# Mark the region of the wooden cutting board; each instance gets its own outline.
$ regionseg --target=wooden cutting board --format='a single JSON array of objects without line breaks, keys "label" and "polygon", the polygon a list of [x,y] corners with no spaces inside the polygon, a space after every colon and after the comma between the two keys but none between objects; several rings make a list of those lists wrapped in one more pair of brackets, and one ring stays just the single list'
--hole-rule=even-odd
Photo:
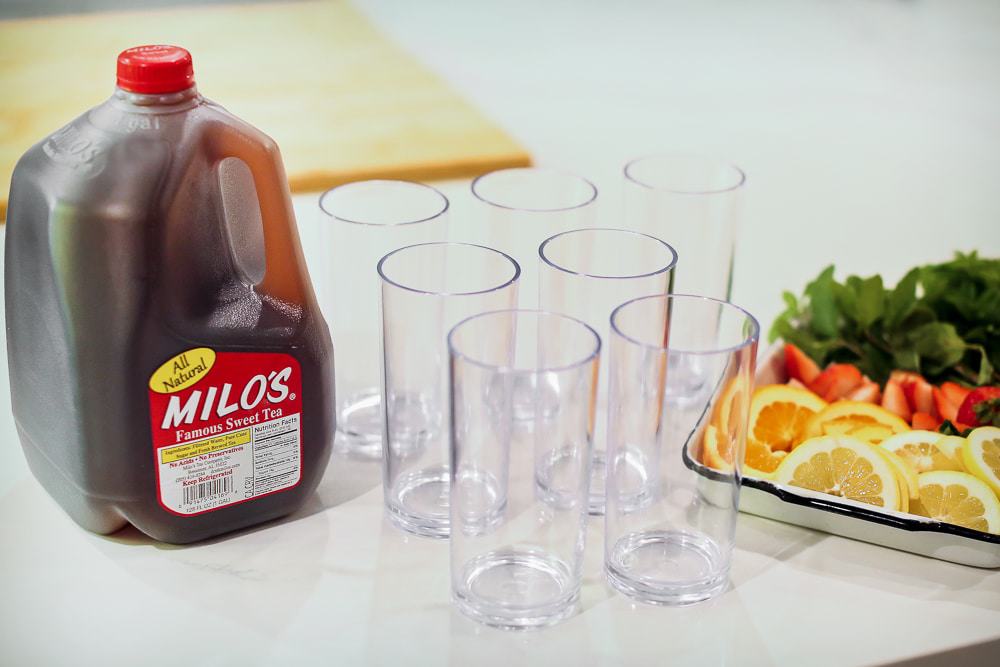
[{"label": "wooden cutting board", "polygon": [[426,180],[470,176],[497,168],[528,165],[531,159],[522,147],[434,75],[381,34],[346,1],[327,1],[211,6],[0,21],[0,166],[0,220],[5,212],[12,168],[26,149],[73,118],[110,96],[114,85],[117,53],[131,46],[150,43],[175,43],[192,52],[199,91],[273,137],[281,148],[292,191],[311,191],[362,178],[388,177]]}]

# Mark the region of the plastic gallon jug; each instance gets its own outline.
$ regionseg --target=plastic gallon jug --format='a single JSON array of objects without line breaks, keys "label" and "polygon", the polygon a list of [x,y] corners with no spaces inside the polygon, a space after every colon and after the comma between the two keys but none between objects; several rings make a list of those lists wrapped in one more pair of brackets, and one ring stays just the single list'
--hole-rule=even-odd
[{"label": "plastic gallon jug", "polygon": [[308,279],[280,155],[274,141],[197,93],[190,53],[174,46],[141,46],[119,54],[117,87],[112,97],[27,150],[13,173],[6,228],[6,323],[13,412],[25,456],[35,476],[76,522],[93,532],[110,533],[130,523],[153,538],[174,543],[192,542],[285,515],[302,505],[316,487],[328,460],[334,429],[332,344]]}]

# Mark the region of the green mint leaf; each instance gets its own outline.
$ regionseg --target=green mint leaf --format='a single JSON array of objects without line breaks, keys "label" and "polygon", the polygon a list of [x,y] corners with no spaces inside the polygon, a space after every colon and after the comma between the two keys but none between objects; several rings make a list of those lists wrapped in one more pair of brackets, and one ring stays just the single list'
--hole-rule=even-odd
[{"label": "green mint leaf", "polygon": [[973,410],[980,426],[1000,426],[1000,398],[994,398],[981,401],[974,406]]},{"label": "green mint leaf", "polygon": [[912,310],[917,302],[916,289],[921,269],[915,268],[908,272],[888,295],[884,320],[886,327],[890,329],[895,328]]},{"label": "green mint leaf", "polygon": [[893,362],[896,368],[903,370],[918,372],[920,371],[920,358],[916,350],[911,347],[896,349],[893,353]]},{"label": "green mint leaf", "polygon": [[805,291],[808,297],[811,310],[811,326],[818,333],[825,337],[832,338],[837,336],[839,313],[834,299],[833,288],[834,281],[833,276],[834,268],[831,264],[814,281],[807,286]]},{"label": "green mint leaf", "polygon": [[857,322],[864,329],[868,329],[883,316],[885,310],[886,296],[881,276],[877,275],[860,281],[857,288]]},{"label": "green mint leaf", "polygon": [[784,336],[784,332],[795,327],[796,321],[801,315],[798,301],[793,293],[786,291],[781,295],[786,306],[786,308],[771,325],[768,335],[769,342],[773,342],[779,338]]},{"label": "green mint leaf", "polygon": [[950,420],[944,420],[937,430],[944,435],[955,435],[963,437],[967,437],[968,435],[973,429],[970,428],[960,432],[955,425]]},{"label": "green mint leaf", "polygon": [[943,322],[931,322],[922,325],[911,331],[907,336],[917,354],[921,357],[922,367],[926,364],[926,371],[934,375],[940,373],[947,368],[960,362],[965,354],[966,344],[957,333],[954,325]]},{"label": "green mint leaf", "polygon": [[844,320],[844,325],[849,325],[856,324],[858,319],[858,297],[857,286],[860,279],[855,276],[849,276],[843,285],[834,281],[831,285],[831,290],[833,294],[834,300]]},{"label": "green mint leaf", "polygon": [[992,380],[992,377],[995,370],[984,347],[980,345],[970,345],[966,348],[971,354],[979,356],[978,370],[976,370],[976,378],[975,383],[980,386],[989,384]]}]

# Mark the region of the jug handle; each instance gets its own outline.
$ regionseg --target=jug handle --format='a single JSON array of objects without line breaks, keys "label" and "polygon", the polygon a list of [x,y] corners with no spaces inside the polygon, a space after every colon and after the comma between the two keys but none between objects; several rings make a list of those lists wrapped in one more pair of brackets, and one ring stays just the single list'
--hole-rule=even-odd
[{"label": "jug handle", "polygon": [[285,172],[277,145],[270,138],[250,127],[245,131],[228,124],[220,124],[216,131],[208,133],[208,145],[215,164],[226,158],[242,159],[251,172],[259,204],[265,245],[265,273],[258,287],[263,292],[286,303],[304,304],[308,293],[304,271],[305,263],[294,220],[294,212],[289,194]]}]

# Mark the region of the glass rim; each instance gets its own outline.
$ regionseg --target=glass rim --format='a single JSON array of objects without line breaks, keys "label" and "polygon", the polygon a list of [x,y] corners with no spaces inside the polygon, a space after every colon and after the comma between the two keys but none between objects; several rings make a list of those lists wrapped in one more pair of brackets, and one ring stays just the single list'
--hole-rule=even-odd
[{"label": "glass rim", "polygon": [[[676,268],[678,260],[678,254],[672,246],[661,239],[638,231],[620,228],[600,227],[589,228],[585,227],[561,232],[547,238],[538,247],[538,256],[547,265],[566,274],[588,278],[614,280],[626,280],[646,278],[665,273]],[[650,272],[625,275],[606,275],[572,270],[558,264],[546,257],[545,248],[549,243],[567,235],[590,232],[594,231],[607,232],[616,232],[649,239],[663,246],[671,254],[671,260],[667,265]]]},{"label": "glass rim", "polygon": [[[431,296],[471,296],[485,294],[502,290],[518,281],[521,274],[521,268],[519,264],[513,257],[502,251],[487,246],[471,243],[451,241],[431,241],[403,246],[390,251],[377,262],[377,273],[383,281],[403,290],[416,294]],[[513,275],[502,283],[485,289],[466,291],[436,291],[420,289],[405,285],[389,277],[383,268],[384,263],[394,255],[409,250],[428,246],[456,246],[486,250],[507,259],[513,267]]]},{"label": "glass rim", "polygon": [[[759,340],[760,330],[759,323],[755,317],[745,309],[729,301],[707,296],[692,294],[654,294],[631,299],[619,305],[612,312],[610,318],[610,329],[613,334],[618,336],[630,343],[645,349],[653,351],[691,355],[712,355],[730,353],[743,349]],[[625,333],[620,328],[616,320],[620,312],[631,305],[641,301],[647,301],[652,299],[668,300],[679,299],[712,302],[735,310],[741,313],[752,325],[752,331],[738,344],[711,350],[687,350],[674,348],[669,345],[647,343]]]},{"label": "glass rim", "polygon": [[[589,179],[572,172],[544,167],[509,167],[488,172],[477,176],[471,183],[470,189],[474,197],[485,204],[506,210],[536,213],[551,213],[569,211],[582,208],[594,202],[599,194],[596,187]],[[512,171],[523,171],[546,172],[572,177],[583,183],[590,191],[590,196],[580,203],[565,207],[543,208],[529,208],[506,205],[493,200],[477,192],[477,185],[484,179],[495,174]]]},{"label": "glass rim", "polygon": [[[384,228],[398,227],[426,222],[440,218],[449,210],[451,204],[448,198],[436,188],[427,184],[416,181],[401,179],[366,179],[357,181],[352,181],[335,186],[326,190],[319,195],[319,207],[322,213],[328,217],[341,222],[369,227]],[[416,186],[432,193],[439,198],[443,205],[436,213],[418,219],[387,223],[378,223],[351,219],[336,214],[325,206],[324,201],[328,195],[337,191],[361,184],[371,184],[373,183],[398,185],[402,184]]]},{"label": "glass rim", "polygon": [[[455,324],[449,331],[447,337],[447,343],[450,356],[454,358],[458,358],[474,366],[500,374],[521,375],[538,375],[544,373],[562,372],[580,368],[594,361],[599,357],[603,344],[599,334],[584,321],[566,314],[546,310],[513,308],[488,311],[467,317]],[[458,349],[455,340],[455,334],[459,328],[474,320],[500,314],[529,315],[551,317],[571,321],[584,328],[593,336],[594,345],[592,350],[584,357],[574,362],[558,366],[539,368],[519,368],[515,366],[499,365],[485,362],[474,358]]]},{"label": "glass rim", "polygon": [[[692,153],[654,153],[631,159],[623,166],[623,174],[627,180],[648,190],[664,192],[679,195],[705,195],[722,194],[738,190],[744,186],[747,180],[746,173],[736,164],[727,160],[708,155]],[[636,177],[629,171],[634,165],[655,158],[680,158],[709,160],[734,171],[737,176],[736,181],[731,185],[720,188],[697,190],[681,189],[657,186]]]}]

